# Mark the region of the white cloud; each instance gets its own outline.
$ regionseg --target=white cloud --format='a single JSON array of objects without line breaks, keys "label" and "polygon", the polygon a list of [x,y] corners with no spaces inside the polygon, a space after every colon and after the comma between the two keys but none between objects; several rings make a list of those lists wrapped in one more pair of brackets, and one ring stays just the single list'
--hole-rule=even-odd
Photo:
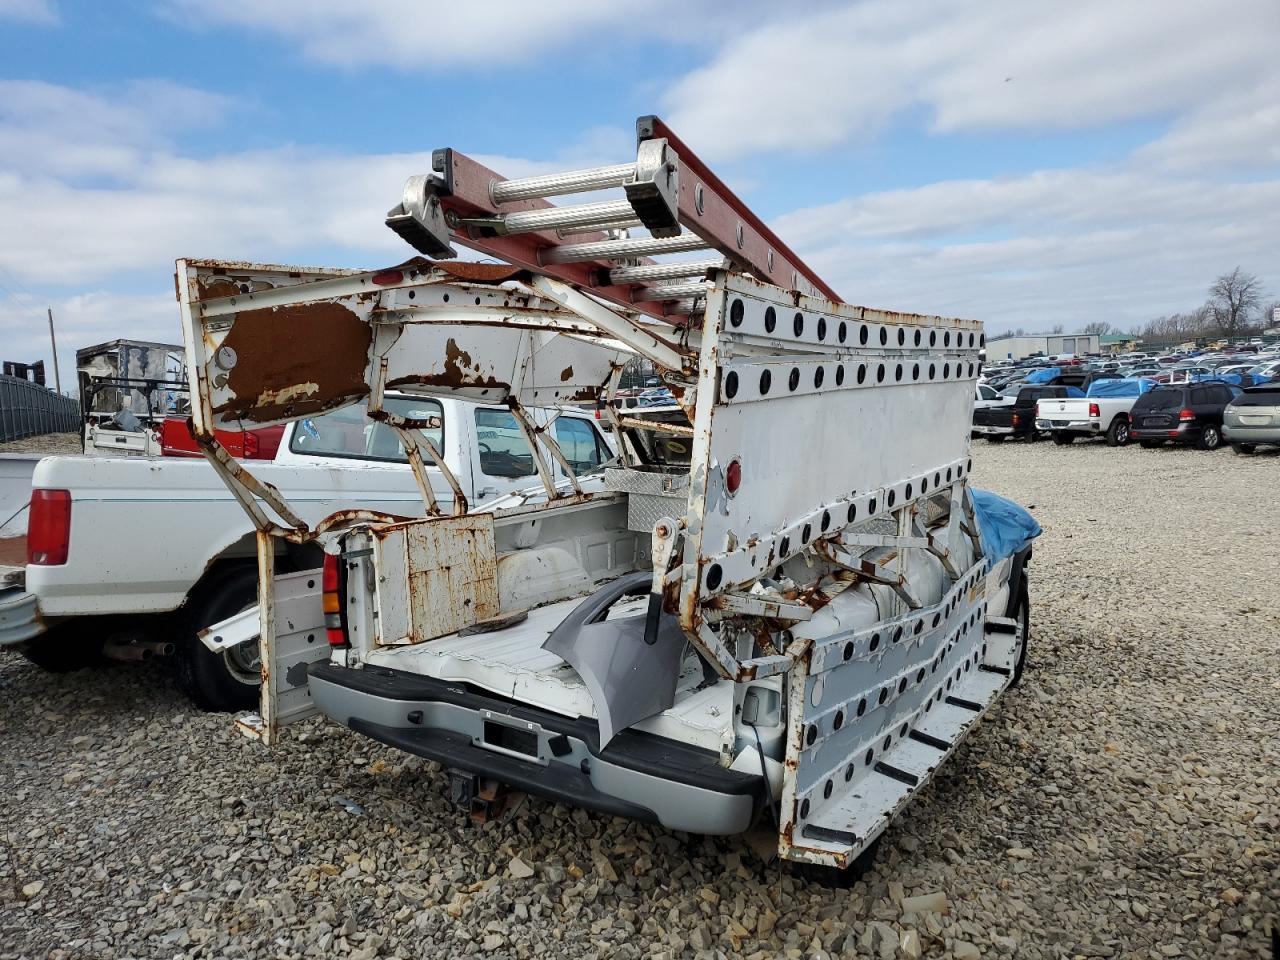
[{"label": "white cloud", "polygon": [[1073,329],[1098,318],[1128,328],[1160,314],[1190,308],[1203,301],[1212,277],[1237,265],[1260,275],[1273,294],[1280,291],[1280,274],[1268,252],[1274,249],[1274,224],[1280,222],[1280,180],[1221,183],[1203,179],[1154,179],[1129,169],[1044,171],[1017,178],[941,182],[917,189],[875,193],[779,217],[774,226],[847,299],[869,305],[983,319],[992,330],[1011,325],[1043,330],[1056,322]]},{"label": "white cloud", "polygon": [[924,0],[906,5],[892,0],[870,0],[805,16],[792,9],[731,39],[710,63],[682,77],[666,93],[671,125],[709,155],[736,157],[760,150],[807,152],[870,136],[895,113],[923,108],[936,132],[1081,128],[1186,109],[1280,71],[1274,40],[1280,33],[1280,6],[1272,0],[1167,0],[1156,8],[1141,0],[1082,0],[1068,5],[1027,3],[1016,0]]},{"label": "white cloud", "polygon": [[53,25],[59,22],[58,14],[51,0],[0,0],[0,20],[13,20],[40,25]]},{"label": "white cloud", "polygon": [[182,338],[177,307],[172,293],[124,294],[101,290],[69,296],[41,299],[39,303],[9,285],[2,274],[0,280],[11,293],[0,292],[0,330],[5,331],[0,346],[0,359],[27,363],[44,359],[47,383],[51,388],[55,381],[45,307],[52,307],[58,344],[58,361],[63,392],[73,392],[76,381],[75,353],[78,348],[117,338],[126,338],[181,344]]},{"label": "white cloud", "polygon": [[710,9],[709,0],[652,0],[642,8],[598,0],[556,0],[547,4],[522,0],[489,0],[483,3],[424,4],[415,0],[272,0],[226,0],[213,4],[189,0],[165,0],[170,15],[192,28],[223,24],[274,34],[298,45],[307,57],[325,63],[348,67],[373,65],[415,71],[434,71],[449,67],[471,68],[488,73],[507,71],[514,64],[545,58],[549,52],[567,49],[585,63],[592,59],[592,52],[570,46],[575,42],[600,45],[607,41],[611,30],[625,43],[640,34],[682,37],[694,8]]}]

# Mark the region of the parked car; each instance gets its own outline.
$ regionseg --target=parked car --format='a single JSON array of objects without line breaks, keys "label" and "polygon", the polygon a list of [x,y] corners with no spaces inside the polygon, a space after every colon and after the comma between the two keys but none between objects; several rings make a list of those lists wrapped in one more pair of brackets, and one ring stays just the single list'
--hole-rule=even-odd
[{"label": "parked car", "polygon": [[1280,384],[1269,384],[1247,389],[1236,396],[1226,408],[1223,417],[1223,436],[1237,454],[1252,454],[1259,445],[1280,445]]},{"label": "parked car", "polygon": [[1085,398],[1071,398],[1043,399],[1036,404],[1036,428],[1050,434],[1056,444],[1063,445],[1070,444],[1078,437],[1091,437],[1104,436],[1109,446],[1124,446],[1130,440],[1130,411],[1143,392],[1150,388],[1150,384],[1139,380],[1116,379],[1094,381]]},{"label": "parked car", "polygon": [[1201,449],[1214,450],[1222,444],[1223,411],[1236,395],[1242,392],[1240,388],[1216,381],[1194,384],[1162,385],[1139,397],[1131,409],[1131,435],[1144,449],[1159,446],[1166,442],[1194,444]]},{"label": "parked car", "polygon": [[1060,386],[1043,386],[1033,385],[1020,387],[1013,403],[993,406],[974,410],[972,433],[983,436],[988,442],[999,443],[1009,438],[1024,438],[1031,441],[1039,439],[1035,421],[1036,403],[1043,398],[1067,397],[1067,388]]},{"label": "parked car", "polygon": [[[102,658],[135,659],[172,651],[184,691],[206,709],[240,709],[257,702],[258,644],[242,644],[216,654],[197,640],[198,631],[252,604],[257,582],[255,534],[251,520],[203,457],[46,457],[35,466],[26,550],[25,586],[0,590],[0,645],[15,644],[34,663],[53,671],[74,669]],[[254,463],[255,474],[288,496],[310,523],[343,508],[366,508],[393,515],[421,516],[423,502],[403,449],[391,428],[365,418],[362,404],[277,427],[283,435],[273,460]],[[537,482],[536,469],[523,433],[508,409],[454,400],[389,398],[399,414],[438,421],[439,427],[426,431],[465,490],[471,507],[480,506]],[[613,457],[613,449],[588,411],[536,409],[532,414],[539,425],[552,422],[556,443],[575,471],[586,472]],[[281,570],[303,570],[320,566],[320,556],[292,549],[276,558]],[[437,466],[425,467],[434,492],[447,503],[453,492]]]}]

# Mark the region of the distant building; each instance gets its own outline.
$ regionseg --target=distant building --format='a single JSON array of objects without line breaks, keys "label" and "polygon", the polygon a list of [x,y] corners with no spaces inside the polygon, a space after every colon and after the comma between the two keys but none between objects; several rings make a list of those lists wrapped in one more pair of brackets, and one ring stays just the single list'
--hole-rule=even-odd
[{"label": "distant building", "polygon": [[1067,354],[1081,356],[1088,353],[1100,353],[1099,335],[1086,334],[1047,334],[1006,337],[987,341],[987,360],[1022,359],[1036,354],[1048,356]]}]

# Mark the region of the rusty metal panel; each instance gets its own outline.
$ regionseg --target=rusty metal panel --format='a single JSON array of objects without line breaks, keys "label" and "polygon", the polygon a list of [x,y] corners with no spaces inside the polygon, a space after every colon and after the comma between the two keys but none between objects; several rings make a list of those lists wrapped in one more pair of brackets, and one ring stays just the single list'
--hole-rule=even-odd
[{"label": "rusty metal panel", "polygon": [[420,642],[453,633],[480,620],[496,616],[499,611],[493,519],[491,514],[434,518],[404,525],[408,574],[409,604],[413,642]]},{"label": "rusty metal panel", "polygon": [[399,645],[413,642],[408,593],[405,585],[409,582],[407,549],[406,545],[407,529],[403,524],[385,529],[371,539],[375,556],[373,565],[378,574],[374,587],[378,615],[375,623],[373,639],[379,645]]}]

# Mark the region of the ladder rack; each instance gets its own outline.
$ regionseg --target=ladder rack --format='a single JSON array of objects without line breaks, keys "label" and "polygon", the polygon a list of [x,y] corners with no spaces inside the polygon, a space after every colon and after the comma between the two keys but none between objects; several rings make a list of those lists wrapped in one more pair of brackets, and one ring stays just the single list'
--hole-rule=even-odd
[{"label": "ladder rack", "polygon": [[[508,180],[455,149],[435,150],[432,173],[408,178],[401,203],[389,212],[385,223],[421,253],[434,258],[456,257],[455,242],[524,268],[571,284],[604,300],[660,319],[705,311],[708,270],[732,268],[789,291],[842,303],[835,291],[778,238],[657,116],[646,116],[637,120],[637,156],[635,162]],[[553,206],[546,198],[621,189],[625,198]],[[693,259],[652,259],[710,250],[718,256]],[[648,230],[647,235],[631,236],[635,229]]]}]

